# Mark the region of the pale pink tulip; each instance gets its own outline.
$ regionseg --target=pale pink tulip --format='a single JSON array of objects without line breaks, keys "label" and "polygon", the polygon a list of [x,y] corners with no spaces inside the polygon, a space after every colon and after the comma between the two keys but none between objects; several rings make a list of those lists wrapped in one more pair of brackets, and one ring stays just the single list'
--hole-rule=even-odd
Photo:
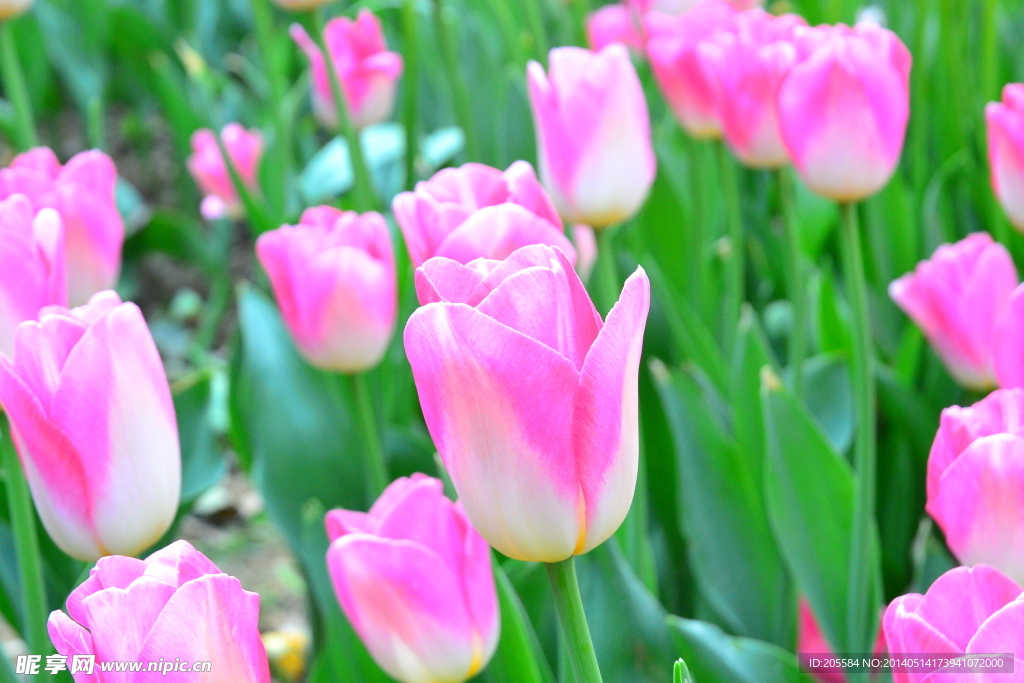
[{"label": "pale pink tulip", "polygon": [[257,255],[268,275],[286,323],[299,350],[310,363],[326,370],[356,374],[374,367],[383,358],[393,334],[397,315],[397,283],[391,238],[384,217],[374,212],[359,214],[323,206],[306,210],[298,226],[284,226],[261,235],[256,244]]},{"label": "pale pink tulip", "polygon": [[[269,665],[259,630],[260,595],[244,590],[239,580],[220,571],[209,559],[182,539],[141,560],[122,556],[101,557],[87,579],[67,597],[66,612],[52,611],[48,624],[49,635],[58,653],[67,657],[69,667],[74,655],[94,655],[93,674],[75,673],[75,683],[148,683],[158,681],[173,683],[200,683],[207,680],[222,683],[271,683]],[[101,663],[142,662],[142,672],[101,672]],[[204,672],[190,670],[197,663],[210,663]],[[157,671],[147,671],[150,661],[157,664]]]},{"label": "pale pink tulip", "polygon": [[[370,10],[362,9],[354,21],[344,16],[331,20],[325,28],[325,41],[341,86],[352,126],[358,129],[387,120],[393,110],[396,93],[396,84],[403,71],[403,61],[400,54],[388,51],[379,20]],[[318,45],[299,24],[293,24],[290,30],[291,36],[307,55],[312,67],[312,100],[314,111],[324,127],[334,130],[340,126],[327,66],[323,54]]]},{"label": "pale pink tulip", "polygon": [[65,273],[63,224],[59,215],[52,209],[44,209],[36,214],[29,199],[23,195],[15,195],[0,202],[0,274],[0,338],[0,354],[13,355],[16,328],[22,322],[35,319],[43,307],[51,305],[64,305],[68,302]]},{"label": "pale pink tulip", "polygon": [[[201,214],[208,220],[223,218],[240,218],[244,213],[244,208],[220,149],[215,133],[208,129],[200,129],[192,135],[191,142],[193,153],[187,162],[188,169],[205,196],[201,205]],[[264,149],[263,135],[256,129],[248,130],[236,123],[230,123],[221,130],[220,139],[240,179],[250,192],[259,191],[258,172]]]},{"label": "pale pink tulip", "polygon": [[464,265],[442,257],[429,260],[416,271],[416,285],[422,307],[412,315],[405,330],[405,345],[429,431],[470,519],[486,540],[504,554],[517,559],[554,562],[594,549],[619,527],[632,501],[638,467],[638,369],[650,297],[650,284],[641,268],[626,281],[622,294],[604,324],[563,252],[541,245],[521,248],[503,262],[480,260]]},{"label": "pale pink tulip", "polygon": [[556,48],[549,53],[549,74],[536,61],[528,65],[528,86],[537,137],[541,178],[561,216],[567,221],[585,223],[596,228],[618,223],[633,216],[645,201],[655,176],[656,162],[652,144],[648,110],[642,86],[625,47],[614,43],[597,53],[574,47]]},{"label": "pale pink tulip", "polygon": [[474,676],[487,664],[497,647],[500,621],[489,548],[470,523],[460,503],[453,503],[444,497],[442,481],[419,474],[393,481],[367,513],[333,509],[326,517],[327,533],[332,542],[327,553],[327,563],[340,605],[380,668],[402,683],[462,682]]},{"label": "pale pink tulip", "polygon": [[644,39],[642,31],[633,13],[624,4],[611,4],[602,7],[587,17],[586,29],[589,47],[593,50],[598,51],[611,44],[620,43],[640,53],[643,49]]},{"label": "pale pink tulip", "polygon": [[97,150],[79,153],[63,167],[49,148],[37,148],[16,157],[7,169],[0,170],[0,200],[15,194],[24,194],[31,200],[35,211],[51,207],[60,214],[64,225],[68,299],[71,305],[83,305],[94,293],[114,287],[118,279],[121,263],[121,250],[124,239],[124,224],[116,204],[115,194],[117,171],[111,158]]},{"label": "pale pink tulip", "polygon": [[894,33],[873,23],[863,23],[851,28],[842,25],[797,31],[798,46],[807,56],[792,69],[779,91],[778,110],[780,130],[791,159],[804,182],[815,192],[840,202],[856,201],[877,193],[889,182],[901,155],[909,113],[909,78],[912,58],[909,51]]},{"label": "pale pink tulip", "polygon": [[114,291],[95,294],[86,306],[70,310],[59,307],[44,308],[37,321],[24,322],[16,329],[13,361],[0,354],[0,400],[11,421],[14,439],[40,518],[53,540],[69,555],[89,562],[107,554],[135,555],[156,542],[170,526],[178,507],[181,484],[181,463],[175,411],[163,365],[143,316],[135,304],[122,302]]},{"label": "pale pink tulip", "polygon": [[562,221],[528,162],[517,161],[504,172],[482,164],[470,163],[458,168],[443,169],[430,180],[417,183],[415,192],[404,192],[395,197],[393,204],[394,215],[401,228],[413,266],[417,267],[433,256],[443,256],[464,263],[480,258],[501,260],[520,247],[535,244],[547,244],[561,248],[574,263],[577,256],[572,244],[564,235]]},{"label": "pale pink tulip", "polygon": [[955,406],[945,409],[929,457],[927,487],[927,511],[944,531],[948,547],[962,563],[969,565],[983,563],[991,565],[1018,581],[1024,581],[1024,389],[997,390],[969,408]]},{"label": "pale pink tulip", "polygon": [[960,656],[966,654],[1014,653],[1014,674],[996,673],[966,673],[954,670],[947,673],[917,673],[897,672],[893,673],[893,683],[955,683],[969,680],[973,683],[1017,683],[1024,672],[1024,595],[1019,585],[992,567],[980,565],[973,568],[961,567],[950,570],[935,581],[925,594],[909,594],[896,598],[886,609],[883,625],[889,653],[893,655],[906,654],[919,656],[925,654]]},{"label": "pale pink tulip", "polygon": [[988,137],[988,151],[992,185],[995,193],[1010,221],[1017,230],[1024,231],[1024,84],[1008,84],[1003,88],[1002,101],[989,103],[985,109]]},{"label": "pale pink tulip", "polygon": [[953,377],[963,386],[974,389],[992,388],[995,382],[993,358],[997,325],[1017,284],[1017,273],[1011,257],[1003,246],[994,242],[987,233],[975,233],[955,244],[940,246],[929,260],[920,262],[915,271],[892,282],[889,287],[889,295],[921,329]]}]

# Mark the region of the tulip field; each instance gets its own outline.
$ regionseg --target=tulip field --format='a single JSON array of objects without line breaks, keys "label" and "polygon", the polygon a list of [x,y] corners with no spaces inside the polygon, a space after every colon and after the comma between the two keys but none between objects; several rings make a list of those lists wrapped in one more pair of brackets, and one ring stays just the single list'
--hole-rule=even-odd
[{"label": "tulip field", "polygon": [[0,0],[0,683],[387,683],[959,683],[1024,683],[1024,283],[1024,0]]}]

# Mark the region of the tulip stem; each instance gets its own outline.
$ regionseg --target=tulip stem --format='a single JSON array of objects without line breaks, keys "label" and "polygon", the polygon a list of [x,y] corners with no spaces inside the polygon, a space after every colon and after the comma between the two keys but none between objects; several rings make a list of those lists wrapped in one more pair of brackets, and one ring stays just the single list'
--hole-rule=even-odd
[{"label": "tulip stem", "polygon": [[418,149],[419,65],[418,22],[415,0],[404,0],[402,8],[402,26],[404,41],[404,104],[403,121],[406,135],[405,178],[405,189],[412,190],[416,181],[416,161]]},{"label": "tulip stem", "polygon": [[533,39],[533,46],[535,50],[535,57],[541,64],[546,66],[549,48],[549,43],[544,22],[540,0],[527,0],[526,5],[526,9],[530,25],[530,29]]},{"label": "tulip stem", "polygon": [[781,168],[776,170],[777,187],[785,228],[788,252],[787,275],[788,294],[793,310],[793,320],[788,352],[792,390],[797,397],[801,397],[803,363],[806,353],[805,341],[806,325],[806,299],[803,292],[804,282],[802,267],[802,255],[800,226],[793,202],[793,188],[787,169]]},{"label": "tulip stem", "polygon": [[615,257],[614,242],[615,235],[619,227],[614,225],[597,230],[598,248],[597,260],[592,278],[593,298],[601,316],[606,317],[617,300],[621,284],[618,279]]},{"label": "tulip stem", "polygon": [[272,180],[268,179],[267,195],[277,218],[283,215],[286,202],[285,189],[292,172],[294,162],[292,144],[291,123],[285,109],[285,104],[288,88],[288,79],[285,66],[280,58],[282,52],[277,49],[278,43],[273,11],[269,0],[254,0],[252,6],[257,39],[262,56],[270,89],[269,108],[271,112],[275,130],[274,144],[280,151],[280,163],[275,163],[270,170],[273,176]]},{"label": "tulip stem", "polygon": [[38,146],[39,142],[35,127],[31,105],[22,67],[18,57],[13,29],[10,20],[0,23],[0,46],[3,77],[7,95],[13,107],[15,116],[15,141],[18,149],[23,151]]},{"label": "tulip stem", "polygon": [[879,605],[873,604],[876,580],[874,543],[876,537],[875,522],[876,452],[876,414],[871,332],[867,296],[867,288],[861,247],[856,203],[844,203],[841,207],[842,218],[841,237],[845,289],[853,314],[853,333],[851,368],[855,405],[856,428],[854,452],[855,478],[853,522],[847,602],[847,651],[870,651]]},{"label": "tulip stem", "polygon": [[571,556],[564,561],[545,564],[552,590],[559,621],[566,644],[576,683],[602,683],[602,678],[586,618],[579,589],[575,565],[575,558]]},{"label": "tulip stem", "polygon": [[731,357],[744,294],[744,240],[742,218],[735,167],[725,143],[719,141],[718,145],[722,191],[724,195],[728,230],[728,248],[723,251],[726,268],[724,326],[723,340],[727,357]]},{"label": "tulip stem", "polygon": [[384,490],[390,482],[384,454],[365,373],[349,375],[352,393],[357,407],[358,417],[363,434],[366,451],[364,459],[364,467],[368,497],[368,502],[374,501]]}]

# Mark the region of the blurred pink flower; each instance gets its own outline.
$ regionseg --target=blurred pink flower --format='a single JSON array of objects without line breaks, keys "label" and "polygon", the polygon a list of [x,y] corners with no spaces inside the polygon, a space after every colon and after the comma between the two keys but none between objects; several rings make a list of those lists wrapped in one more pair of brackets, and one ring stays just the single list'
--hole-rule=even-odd
[{"label": "blurred pink flower", "polygon": [[1024,388],[1024,285],[1019,285],[1012,292],[996,326],[993,355],[995,376],[998,386],[1005,388]]},{"label": "blurred pink flower", "polygon": [[1002,101],[989,103],[985,109],[988,137],[988,151],[993,189],[1011,223],[1020,231],[1024,231],[1024,84],[1009,84],[1004,87]]},{"label": "blurred pink flower", "polygon": [[[200,211],[207,220],[223,218],[240,218],[245,212],[227,166],[222,155],[214,131],[202,128],[193,134],[191,140],[193,154],[187,161],[187,167],[204,195]],[[243,184],[251,191],[259,191],[258,172],[264,149],[263,137],[258,129],[248,130],[236,123],[230,123],[223,128],[220,136],[229,157]]]},{"label": "blurred pink flower", "polygon": [[444,497],[442,481],[420,474],[393,481],[367,513],[342,510],[330,510],[325,521],[331,544],[327,553],[327,563],[340,605],[376,662],[391,676],[404,683],[461,682],[476,675],[487,664],[497,647],[500,621],[489,548],[470,523],[460,503],[453,503]]},{"label": "blurred pink flower", "polygon": [[620,526],[632,501],[638,467],[638,368],[650,298],[650,284],[641,268],[626,281],[620,299],[603,323],[566,256],[559,249],[538,245],[520,249],[501,262],[480,259],[465,265],[443,258],[430,259],[416,271],[416,286],[422,307],[411,316],[405,331],[405,346],[429,431],[475,528],[499,551],[516,559],[553,562],[592,550]]},{"label": "blurred pink flower", "polygon": [[623,4],[610,4],[602,7],[588,16],[586,26],[589,47],[595,51],[599,51],[611,44],[620,43],[638,52],[643,52],[644,37],[639,24],[633,12]]}]

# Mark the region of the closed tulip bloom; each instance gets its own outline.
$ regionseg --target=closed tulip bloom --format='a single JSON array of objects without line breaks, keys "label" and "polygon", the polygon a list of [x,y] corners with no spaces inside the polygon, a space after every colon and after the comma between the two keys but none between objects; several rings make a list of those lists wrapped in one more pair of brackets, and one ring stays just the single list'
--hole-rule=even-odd
[{"label": "closed tulip bloom", "polygon": [[985,110],[988,138],[988,151],[992,184],[995,194],[1011,222],[1017,230],[1024,231],[1024,84],[1008,84],[1003,88],[1002,101],[989,103]]},{"label": "closed tulip bloom", "polygon": [[[208,680],[223,683],[271,683],[268,660],[258,628],[260,596],[244,589],[238,579],[220,571],[210,560],[182,539],[141,560],[122,556],[101,557],[85,581],[68,596],[65,611],[52,611],[48,623],[49,635],[58,653],[70,658],[76,655],[95,655],[94,674],[75,673],[75,683],[141,683],[158,680],[182,683]],[[102,672],[100,663],[144,662],[142,673]],[[145,672],[148,663],[162,661],[173,666],[178,661],[183,665],[180,670]],[[183,667],[209,662],[209,669],[193,672]]]},{"label": "closed tulip bloom", "polygon": [[397,290],[395,266],[390,235],[384,217],[374,212],[359,214],[324,206],[308,209],[297,226],[284,226],[261,235],[256,244],[257,255],[268,275],[284,319],[300,352],[312,364],[328,371],[356,373],[372,368],[383,358],[393,334],[397,315]]},{"label": "closed tulip bloom", "polygon": [[[400,54],[388,51],[379,20],[370,10],[362,9],[354,22],[345,16],[334,19],[327,24],[324,35],[343,93],[351,123],[357,130],[387,120],[393,110],[396,93],[396,84],[403,71],[403,60]],[[309,58],[312,70],[312,101],[315,114],[325,127],[335,130],[340,126],[327,66],[323,54],[318,45],[299,24],[293,24],[290,30],[291,36]]]},{"label": "closed tulip bloom", "polygon": [[611,44],[620,43],[638,52],[643,50],[644,38],[633,12],[623,4],[611,4],[602,7],[588,16],[586,26],[589,47],[593,50],[598,51]]},{"label": "closed tulip bloom", "polygon": [[27,11],[33,5],[33,0],[0,0],[0,21],[11,19]]},{"label": "closed tulip bloom", "polygon": [[93,294],[113,287],[118,279],[121,263],[121,250],[124,240],[124,224],[116,204],[115,191],[117,180],[117,171],[111,158],[97,150],[80,153],[63,166],[49,148],[37,148],[16,157],[7,169],[0,170],[0,200],[15,194],[25,194],[31,201],[35,211],[53,207],[60,215],[64,225],[68,299],[71,305],[85,304]]},{"label": "closed tulip bloom", "polygon": [[620,299],[603,323],[563,252],[549,246],[523,247],[502,262],[479,260],[466,265],[442,258],[431,259],[416,271],[416,286],[422,307],[412,315],[405,330],[405,344],[428,429],[473,525],[492,546],[511,558],[554,563],[595,548],[618,528],[630,507],[636,482],[638,450],[638,368],[650,298],[648,277],[640,268],[626,282]]},{"label": "closed tulip bloom", "polygon": [[441,481],[421,474],[393,481],[367,513],[333,509],[325,518],[330,544],[326,560],[340,605],[376,662],[391,676],[403,683],[460,683],[474,676],[487,664],[497,647],[500,621],[489,548],[468,520],[462,506],[445,498]]},{"label": "closed tulip bloom", "polygon": [[59,215],[52,209],[44,209],[35,215],[30,199],[22,195],[16,195],[0,202],[0,272],[3,276],[0,280],[0,354],[11,356],[14,350],[15,329],[22,322],[35,319],[44,306],[66,305],[67,291],[65,278],[63,225]]},{"label": "closed tulip bloom", "polygon": [[562,221],[528,162],[517,161],[504,172],[475,162],[442,170],[429,180],[417,183],[415,191],[400,193],[393,201],[393,212],[402,231],[414,268],[436,255],[465,263],[481,258],[502,260],[520,247],[535,244],[546,244],[560,248],[575,263],[576,254],[572,244],[564,235]]},{"label": "closed tulip bloom", "polygon": [[907,594],[893,600],[885,611],[883,627],[890,654],[929,654],[958,656],[966,654],[1014,653],[1014,670],[1019,674],[982,673],[966,674],[960,671],[937,673],[893,672],[893,683],[955,683],[966,679],[976,683],[995,683],[1018,680],[1024,661],[1024,596],[1019,585],[992,567],[980,565],[973,568],[961,567],[950,570],[936,580],[925,594]]},{"label": "closed tulip bloom", "polygon": [[143,316],[135,304],[122,302],[114,291],[96,294],[86,306],[70,310],[59,307],[44,308],[37,321],[23,322],[16,330],[13,360],[0,355],[0,400],[11,422],[15,444],[43,525],[60,548],[73,557],[90,562],[109,554],[135,555],[156,542],[169,527],[177,511],[181,485],[181,463],[175,411],[163,365]]},{"label": "closed tulip bloom", "polygon": [[[244,214],[244,208],[220,149],[215,133],[208,129],[201,129],[192,135],[191,142],[193,153],[187,162],[188,169],[205,196],[201,205],[201,213],[208,220],[223,218],[239,218]],[[256,129],[248,130],[236,123],[230,123],[222,129],[220,137],[229,158],[243,184],[251,191],[258,190],[258,172],[264,149],[262,134]]]},{"label": "closed tulip bloom", "polygon": [[528,66],[528,87],[537,136],[541,178],[561,216],[567,221],[585,223],[598,229],[633,217],[645,201],[655,176],[656,162],[652,145],[648,110],[642,86],[625,47],[613,44],[596,53],[576,47],[555,48],[549,55],[549,74],[535,61]]},{"label": "closed tulip bloom", "polygon": [[973,389],[984,389],[994,387],[994,352],[997,325],[1017,284],[1017,274],[1012,258],[1003,246],[994,242],[987,233],[975,233],[955,244],[940,246],[929,260],[920,262],[915,271],[892,282],[889,287],[889,295],[921,329],[953,377],[963,386]]},{"label": "closed tulip bloom", "polygon": [[950,407],[942,412],[941,422],[929,456],[927,487],[927,511],[943,530],[949,547],[961,562],[968,565],[983,563],[991,565],[1018,581],[1024,581],[1024,389],[997,390],[970,408]]}]

